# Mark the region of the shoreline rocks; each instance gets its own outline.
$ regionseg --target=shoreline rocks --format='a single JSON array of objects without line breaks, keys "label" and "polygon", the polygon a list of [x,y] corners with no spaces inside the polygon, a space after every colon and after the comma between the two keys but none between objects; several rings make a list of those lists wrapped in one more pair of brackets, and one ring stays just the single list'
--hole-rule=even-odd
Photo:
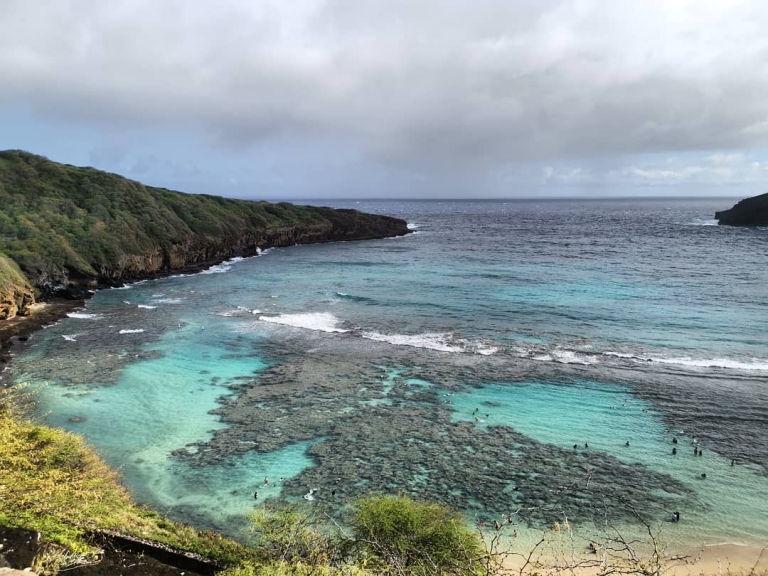
[{"label": "shoreline rocks", "polygon": [[714,217],[719,221],[719,225],[742,226],[752,227],[757,226],[768,226],[768,193],[744,199],[740,201],[731,208],[727,210],[716,212]]}]

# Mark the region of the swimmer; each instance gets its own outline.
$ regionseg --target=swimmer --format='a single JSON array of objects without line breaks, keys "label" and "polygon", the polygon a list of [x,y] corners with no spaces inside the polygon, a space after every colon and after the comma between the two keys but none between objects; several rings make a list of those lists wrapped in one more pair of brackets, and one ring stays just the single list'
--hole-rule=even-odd
[{"label": "swimmer", "polygon": [[578,449],[578,445],[576,444],[574,444],[573,447],[574,450]]},{"label": "swimmer", "polygon": [[255,492],[254,493],[254,499],[258,499],[259,497],[259,492],[257,491]]},{"label": "swimmer", "polygon": [[264,479],[264,484],[265,486],[269,486],[269,479],[270,478],[266,477]]},{"label": "swimmer", "polygon": [[731,460],[730,466],[733,467],[735,465],[735,461],[736,460],[732,459]]},{"label": "swimmer", "polygon": [[673,447],[672,451],[672,455],[676,455],[677,453],[677,451],[675,447]]},{"label": "swimmer", "polygon": [[672,442],[673,444],[677,444],[678,442],[677,438],[675,437],[673,437]]},{"label": "swimmer", "polygon": [[518,532],[516,528],[513,532],[513,536],[516,537],[518,537]]},{"label": "swimmer", "polygon": [[701,476],[702,479],[706,479],[707,477],[706,473],[702,473]]},{"label": "swimmer", "polygon": [[585,450],[587,448],[589,448],[589,446],[587,442],[585,442],[584,446]]},{"label": "swimmer", "polygon": [[625,444],[626,447],[629,447],[630,446],[630,442],[628,440]]}]

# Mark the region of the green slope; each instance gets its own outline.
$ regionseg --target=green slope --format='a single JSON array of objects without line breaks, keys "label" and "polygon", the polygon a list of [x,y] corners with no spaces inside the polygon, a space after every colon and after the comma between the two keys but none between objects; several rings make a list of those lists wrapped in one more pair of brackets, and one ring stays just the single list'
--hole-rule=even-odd
[{"label": "green slope", "polygon": [[325,241],[381,237],[408,233],[403,220],[353,211],[227,199],[209,195],[191,195],[153,187],[99,170],[65,165],[22,151],[0,151],[0,251],[16,262],[29,281],[42,294],[82,295],[85,289],[148,276],[193,265],[255,251],[256,247],[276,246]]}]

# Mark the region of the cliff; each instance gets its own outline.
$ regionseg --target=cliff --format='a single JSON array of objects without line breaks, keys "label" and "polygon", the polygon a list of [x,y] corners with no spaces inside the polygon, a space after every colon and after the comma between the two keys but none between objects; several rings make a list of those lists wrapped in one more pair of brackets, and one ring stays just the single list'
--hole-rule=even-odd
[{"label": "cliff", "polygon": [[34,302],[34,296],[32,287],[22,273],[18,266],[4,254],[0,253],[0,320],[14,317],[18,314],[23,314],[26,310],[28,305]]},{"label": "cliff", "polygon": [[729,210],[716,212],[715,217],[721,225],[744,226],[768,226],[768,193],[757,196],[748,198],[740,201]]},{"label": "cliff", "polygon": [[0,256],[0,308],[0,319],[22,313],[34,300],[32,289],[43,298],[50,296],[82,297],[91,289],[198,267],[240,255],[254,254],[258,248],[320,242],[379,238],[407,234],[406,222],[399,219],[347,210],[228,199],[209,195],[191,195],[150,186],[99,170],[61,164],[21,151],[0,151]]}]

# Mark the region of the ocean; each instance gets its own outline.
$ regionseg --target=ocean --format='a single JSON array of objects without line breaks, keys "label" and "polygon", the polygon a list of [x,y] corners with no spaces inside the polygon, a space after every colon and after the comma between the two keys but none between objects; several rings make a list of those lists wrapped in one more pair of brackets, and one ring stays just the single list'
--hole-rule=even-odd
[{"label": "ocean", "polygon": [[[336,514],[357,496],[369,493],[403,493],[460,508],[474,523],[508,518],[528,543],[545,528],[566,522],[587,539],[613,525],[632,533],[640,517],[659,525],[672,547],[728,542],[766,544],[768,534],[768,230],[718,227],[712,215],[735,201],[706,200],[518,201],[329,201],[325,204],[406,218],[413,233],[400,238],[271,249],[257,257],[231,260],[194,275],[176,276],[97,292],[81,311],[36,334],[12,364],[14,380],[36,384],[41,419],[80,434],[119,472],[136,499],[178,520],[239,536],[245,528],[248,511],[266,501],[299,502]],[[664,522],[677,511],[681,522]]]}]

